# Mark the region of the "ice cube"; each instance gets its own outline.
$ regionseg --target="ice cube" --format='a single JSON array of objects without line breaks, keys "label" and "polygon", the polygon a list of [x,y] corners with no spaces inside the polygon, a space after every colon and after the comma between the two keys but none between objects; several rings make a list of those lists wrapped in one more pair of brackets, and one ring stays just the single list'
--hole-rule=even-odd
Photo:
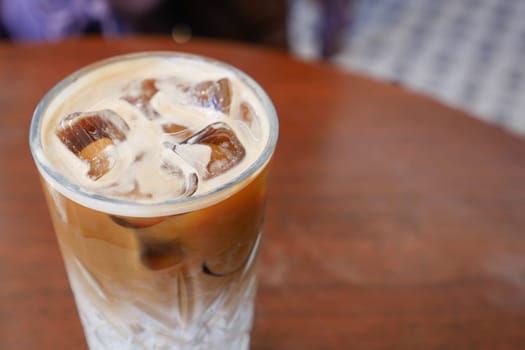
[{"label": "ice cube", "polygon": [[259,121],[253,108],[249,103],[245,102],[241,102],[238,114],[235,118],[237,120],[248,129],[249,133],[253,136],[255,140],[260,140],[261,136],[261,127]]},{"label": "ice cube", "polygon": [[123,227],[136,229],[145,228],[155,225],[165,220],[168,217],[126,217],[120,216],[110,215],[111,220],[115,223]]},{"label": "ice cube", "polygon": [[164,78],[156,80],[155,86],[168,101],[172,104],[180,106],[197,106],[209,108],[228,114],[230,112],[230,108],[232,97],[232,85],[229,79],[225,78],[214,80],[208,80],[193,84],[189,81],[180,78],[175,76]]},{"label": "ice cube", "polygon": [[205,274],[216,277],[224,277],[238,272],[244,269],[246,271],[252,264],[258,249],[261,234],[259,232],[252,243],[249,239],[237,242],[237,244],[229,249],[228,250],[228,257],[226,258],[222,256],[204,260],[201,265],[201,271]]},{"label": "ice cube", "polygon": [[148,119],[154,119],[160,116],[159,115],[158,112],[151,106],[150,101],[153,97],[158,91],[155,79],[145,79],[131,85],[127,90],[127,94],[122,97],[122,99],[133,105],[142,111]]},{"label": "ice cube", "polygon": [[121,198],[125,198],[131,200],[139,200],[152,199],[154,195],[140,188],[139,182],[135,178],[131,181],[127,181],[123,182],[117,181],[110,184],[104,187],[104,190],[108,195]]},{"label": "ice cube", "polygon": [[190,196],[194,194],[197,189],[198,185],[198,177],[196,171],[191,171],[185,170],[170,160],[171,159],[164,158],[161,162],[161,170],[164,175],[172,179],[178,180],[179,185],[174,196]]},{"label": "ice cube", "polygon": [[240,105],[240,114],[239,119],[241,120],[250,126],[253,124],[255,117],[254,119],[254,114],[255,114],[252,108],[248,103],[244,102],[243,101]]},{"label": "ice cube", "polygon": [[192,131],[186,127],[185,126],[174,123],[167,123],[162,125],[162,127],[163,131],[176,141],[181,141],[191,136],[192,135]]},{"label": "ice cube", "polygon": [[187,252],[184,248],[179,239],[166,240],[158,239],[153,239],[144,235],[138,235],[140,247],[140,258],[143,264],[148,268],[152,270],[160,270],[175,266],[183,262],[187,256]]},{"label": "ice cube", "polygon": [[182,242],[181,237],[174,237],[174,232],[163,227],[157,229],[154,225],[162,225],[167,220],[174,218],[175,216],[145,217],[131,217],[110,215],[111,220],[115,223],[125,228],[134,229],[134,234],[138,248],[140,260],[146,267],[152,270],[159,270],[171,267],[179,264],[188,257],[190,250]]},{"label": "ice cube", "polygon": [[90,166],[88,175],[91,179],[96,180],[106,174],[113,166],[116,160],[116,153],[113,146],[126,139],[126,135],[129,130],[127,123],[117,114],[111,110],[107,109],[102,111],[72,113],[64,118],[59,124],[55,132],[57,136],[66,147],[73,153],[81,159],[88,162]]},{"label": "ice cube", "polygon": [[[200,175],[205,179],[213,178],[225,172],[233,167],[243,160],[246,154],[245,149],[231,128],[226,124],[222,122],[217,122],[209,125],[181,143],[184,145],[203,145],[209,147],[211,152],[207,165]],[[177,153],[177,145],[174,148]]]},{"label": "ice cube", "polygon": [[110,138],[102,138],[94,141],[82,149],[78,154],[79,158],[89,162],[90,168],[87,173],[90,178],[94,180],[98,179],[108,172],[113,167],[116,157],[114,153],[109,151],[108,147],[114,144]]},{"label": "ice cube", "polygon": [[225,78],[214,81],[206,81],[196,84],[192,89],[193,96],[198,104],[204,107],[209,107],[227,114],[229,113],[230,109],[232,89],[230,79]]}]

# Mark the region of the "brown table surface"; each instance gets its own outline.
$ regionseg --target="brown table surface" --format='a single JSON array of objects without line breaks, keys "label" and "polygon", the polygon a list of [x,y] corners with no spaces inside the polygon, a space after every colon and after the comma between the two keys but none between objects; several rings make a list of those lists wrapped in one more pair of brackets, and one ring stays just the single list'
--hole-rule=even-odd
[{"label": "brown table surface", "polygon": [[281,132],[271,178],[265,234],[261,254],[260,282],[252,341],[254,350],[337,349],[525,349],[525,141],[403,88],[351,74],[326,65],[302,63],[279,51],[233,43],[197,41],[177,45],[166,37],[112,41],[87,40],[53,45],[14,46],[0,43],[0,293],[0,349],[86,349],[85,342],[28,145],[28,128],[34,107],[45,92],[62,77],[85,64],[112,55],[141,50],[179,50],[208,55],[236,65],[258,80],[274,101],[280,117]]}]

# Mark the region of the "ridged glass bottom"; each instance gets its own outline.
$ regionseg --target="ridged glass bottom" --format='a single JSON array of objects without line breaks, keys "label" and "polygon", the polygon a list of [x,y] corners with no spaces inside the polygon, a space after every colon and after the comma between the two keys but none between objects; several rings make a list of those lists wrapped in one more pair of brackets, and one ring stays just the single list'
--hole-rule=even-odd
[{"label": "ridged glass bottom", "polygon": [[141,302],[139,297],[132,295],[133,291],[124,291],[107,293],[102,282],[94,278],[77,259],[71,258],[66,264],[70,281],[75,297],[79,313],[90,350],[130,350],[145,349],[166,350],[170,349],[197,350],[216,349],[245,350],[249,348],[249,338],[253,317],[253,301],[256,290],[256,275],[254,266],[247,268],[233,284],[234,289],[228,287],[211,300],[209,291],[199,289],[197,282],[193,284],[190,306],[181,305],[181,286],[175,285],[189,283],[175,279],[171,280],[175,298],[173,302],[154,303],[146,301]]}]

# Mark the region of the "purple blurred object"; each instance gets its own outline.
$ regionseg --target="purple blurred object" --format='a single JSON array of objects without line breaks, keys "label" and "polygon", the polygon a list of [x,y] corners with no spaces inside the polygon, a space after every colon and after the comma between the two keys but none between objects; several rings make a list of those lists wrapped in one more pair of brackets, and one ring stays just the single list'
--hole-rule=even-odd
[{"label": "purple blurred object", "polygon": [[67,37],[76,36],[93,30],[105,35],[113,35],[126,32],[126,28],[116,17],[107,0],[0,0],[0,20],[11,39],[18,41],[57,41]]},{"label": "purple blurred object", "polygon": [[352,4],[353,0],[320,0],[322,12],[320,31],[321,55],[324,58],[329,58],[340,50],[342,43],[343,33],[350,25],[351,21],[349,8]]}]

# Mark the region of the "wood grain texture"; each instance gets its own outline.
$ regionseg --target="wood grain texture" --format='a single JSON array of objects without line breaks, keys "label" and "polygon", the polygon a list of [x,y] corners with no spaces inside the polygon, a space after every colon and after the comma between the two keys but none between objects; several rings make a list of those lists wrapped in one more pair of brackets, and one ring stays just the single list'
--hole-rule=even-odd
[{"label": "wood grain texture", "polygon": [[131,38],[111,41],[88,39],[52,45],[17,46],[0,43],[0,254],[0,349],[86,349],[85,343],[28,145],[28,130],[32,112],[42,95],[63,77],[86,64],[102,58],[128,52],[150,50],[174,50],[203,54],[231,63],[254,77],[270,93],[280,117],[280,137],[273,165],[260,264],[260,281],[252,343],[253,350],[374,349],[522,349],[525,343],[525,141],[402,88],[338,70],[327,65],[303,63],[288,57],[284,52],[226,42],[194,41],[178,45],[165,38]]}]

